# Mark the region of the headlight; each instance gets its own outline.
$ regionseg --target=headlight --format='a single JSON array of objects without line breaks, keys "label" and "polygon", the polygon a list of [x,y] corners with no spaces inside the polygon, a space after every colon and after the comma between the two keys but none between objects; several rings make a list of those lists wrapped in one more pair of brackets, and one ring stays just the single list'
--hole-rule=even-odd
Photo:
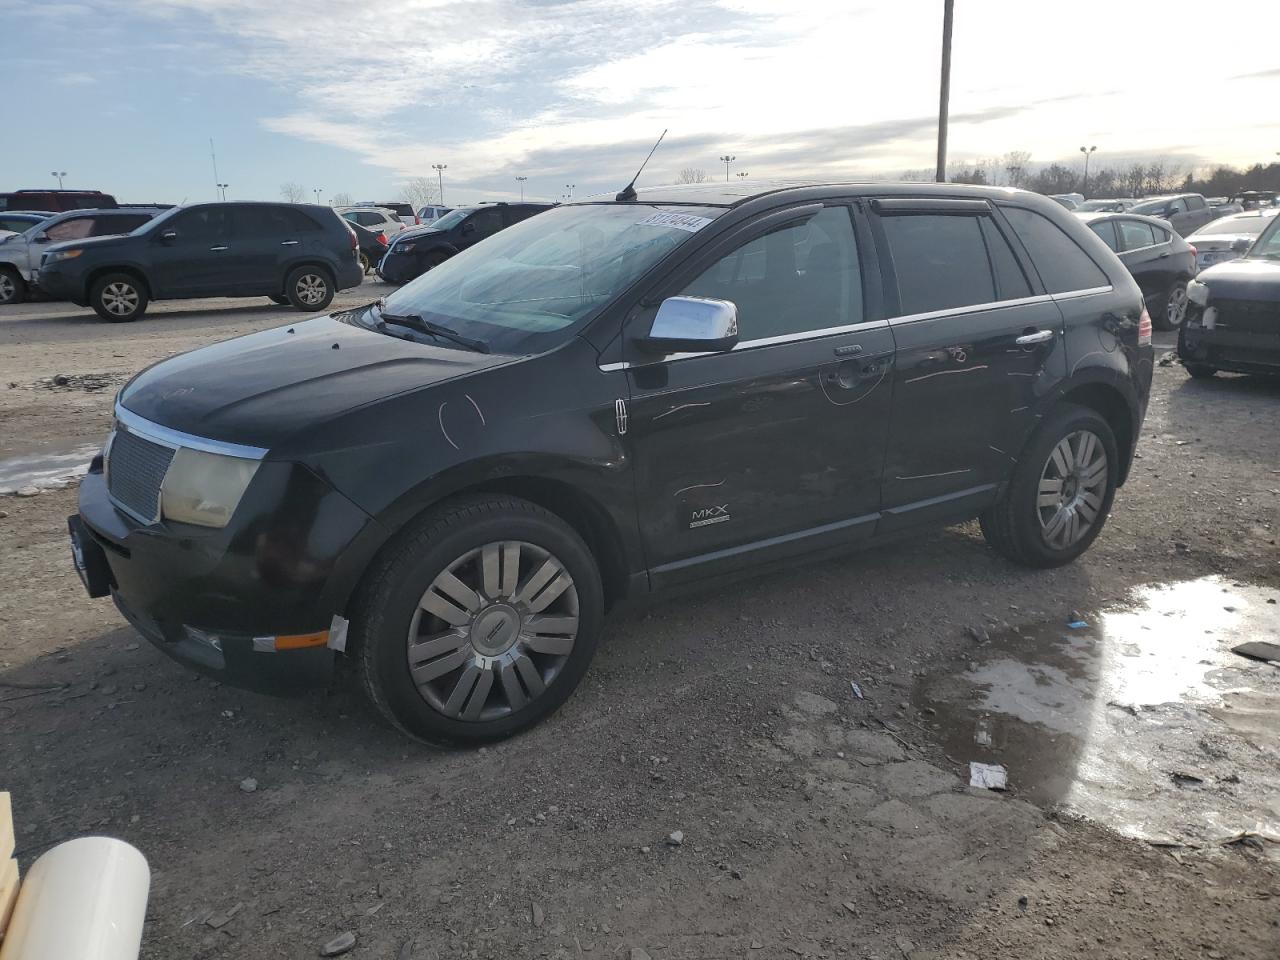
[{"label": "headlight", "polygon": [[45,254],[43,258],[43,262],[56,262],[70,259],[78,257],[84,252],[81,248],[59,251],[52,251]]},{"label": "headlight", "polygon": [[1209,286],[1197,280],[1192,280],[1188,283],[1187,290],[1187,295],[1189,301],[1203,307],[1207,304],[1209,297]]},{"label": "headlight", "polygon": [[181,448],[173,458],[161,487],[161,512],[165,519],[218,528],[225,527],[259,466],[259,461]]}]

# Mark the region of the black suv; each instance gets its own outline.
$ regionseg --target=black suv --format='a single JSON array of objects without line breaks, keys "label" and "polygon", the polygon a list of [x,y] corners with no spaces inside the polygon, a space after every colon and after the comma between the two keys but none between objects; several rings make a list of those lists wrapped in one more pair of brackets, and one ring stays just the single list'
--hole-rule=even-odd
[{"label": "black suv", "polygon": [[122,614],[165,653],[229,682],[269,689],[320,682],[339,653],[349,659],[374,706],[398,728],[428,740],[478,741],[507,735],[544,717],[571,694],[595,653],[605,612],[621,599],[978,516],[990,545],[1014,561],[1043,568],[1071,562],[1098,536],[1133,457],[1152,378],[1151,328],[1138,285],[1097,236],[1053,201],[1026,192],[936,184],[859,184],[743,189],[702,184],[571,203],[526,220],[374,304],[203,348],[148,368],[120,391],[111,438],[81,486],[79,513],[69,519],[74,556],[91,596],[112,595]]},{"label": "black suv", "polygon": [[426,226],[411,228],[390,238],[390,245],[378,267],[378,276],[391,283],[405,284],[463,250],[504,229],[550,208],[550,204],[528,203],[494,203],[455,209]]},{"label": "black suv", "polygon": [[327,308],[337,290],[358,286],[363,279],[355,235],[331,208],[316,205],[239,202],[199,204],[173,208],[126,236],[97,238],[52,245],[42,256],[38,284],[52,296],[93,308],[102,319],[116,323],[141,318],[150,300],[263,296],[308,312]]}]

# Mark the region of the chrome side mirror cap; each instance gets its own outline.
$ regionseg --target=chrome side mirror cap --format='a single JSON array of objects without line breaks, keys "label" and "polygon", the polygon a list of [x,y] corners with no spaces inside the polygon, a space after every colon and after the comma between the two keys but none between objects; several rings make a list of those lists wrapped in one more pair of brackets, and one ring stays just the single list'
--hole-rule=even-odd
[{"label": "chrome side mirror cap", "polygon": [[654,318],[648,335],[637,339],[638,346],[656,353],[728,351],[738,343],[737,305],[730,301],[706,298],[677,296],[664,299]]}]

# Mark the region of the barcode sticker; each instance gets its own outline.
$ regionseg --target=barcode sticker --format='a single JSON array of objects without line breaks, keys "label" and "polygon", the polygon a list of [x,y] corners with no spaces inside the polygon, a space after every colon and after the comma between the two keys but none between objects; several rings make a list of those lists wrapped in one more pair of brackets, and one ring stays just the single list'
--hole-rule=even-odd
[{"label": "barcode sticker", "polygon": [[694,215],[663,212],[659,212],[651,215],[637,222],[637,225],[648,225],[672,228],[689,232],[696,232],[712,222],[711,219]]}]

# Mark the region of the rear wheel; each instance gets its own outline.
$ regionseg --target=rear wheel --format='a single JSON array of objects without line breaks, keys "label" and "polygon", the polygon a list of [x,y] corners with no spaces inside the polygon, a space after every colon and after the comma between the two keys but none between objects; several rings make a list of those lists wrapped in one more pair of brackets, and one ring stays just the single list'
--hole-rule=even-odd
[{"label": "rear wheel", "polygon": [[1070,562],[1084,552],[1099,535],[1112,506],[1120,459],[1113,432],[1106,420],[1091,409],[1066,404],[1045,421],[1029,443],[999,501],[980,517],[983,534],[993,549],[1012,560],[1032,567],[1055,567]]},{"label": "rear wheel", "polygon": [[364,252],[360,252],[359,256],[359,260],[362,271],[362,273],[367,275],[372,268],[372,264],[369,258]]},{"label": "rear wheel", "polygon": [[303,266],[292,270],[286,279],[285,292],[289,302],[297,309],[303,311],[322,311],[332,302],[335,292],[333,282],[327,271],[319,267]]},{"label": "rear wheel", "polygon": [[0,268],[0,305],[16,304],[24,301],[26,297],[26,284],[17,271],[9,267]]},{"label": "rear wheel", "polygon": [[578,685],[595,652],[603,614],[602,585],[593,555],[572,528],[543,508],[512,496],[483,496],[446,503],[419,522],[372,571],[358,603],[352,625],[357,671],[368,698],[387,720],[408,734],[434,742],[481,742],[505,737],[535,724],[560,706]]},{"label": "rear wheel", "polygon": [[1198,379],[1206,379],[1214,377],[1217,371],[1214,367],[1208,365],[1197,363],[1184,363],[1185,368],[1191,377]]},{"label": "rear wheel", "polygon": [[95,281],[90,290],[90,304],[100,318],[109,322],[129,322],[137,319],[145,313],[149,298],[143,285],[132,275],[120,273],[113,273],[104,276]]},{"label": "rear wheel", "polygon": [[1181,326],[1185,317],[1188,300],[1187,288],[1189,282],[1185,279],[1178,279],[1173,285],[1168,292],[1164,311],[1157,314],[1153,321],[1153,325],[1159,330],[1174,330]]}]

